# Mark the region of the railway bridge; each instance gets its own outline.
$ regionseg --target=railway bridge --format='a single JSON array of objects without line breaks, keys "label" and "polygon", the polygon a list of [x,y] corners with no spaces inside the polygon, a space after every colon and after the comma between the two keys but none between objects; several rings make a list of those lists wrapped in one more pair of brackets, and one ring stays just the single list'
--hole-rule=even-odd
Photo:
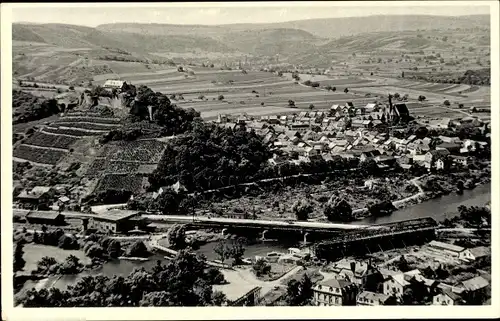
[{"label": "railway bridge", "polygon": [[369,230],[381,228],[377,226],[335,223],[329,223],[302,221],[293,221],[293,222],[250,219],[240,219],[212,217],[199,217],[171,215],[144,215],[142,216],[153,222],[162,223],[176,223],[185,224],[191,227],[200,228],[216,228],[221,229],[223,233],[236,230],[240,231],[245,230],[260,233],[262,241],[271,235],[282,235],[291,233],[300,235],[306,244],[309,236],[332,236],[344,231]]}]

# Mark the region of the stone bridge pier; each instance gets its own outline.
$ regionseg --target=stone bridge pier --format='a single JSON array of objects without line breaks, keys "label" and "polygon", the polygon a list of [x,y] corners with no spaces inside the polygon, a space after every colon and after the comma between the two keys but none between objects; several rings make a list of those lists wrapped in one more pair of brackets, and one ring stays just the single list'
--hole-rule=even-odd
[{"label": "stone bridge pier", "polygon": [[265,236],[268,231],[269,230],[263,230],[261,233],[261,240],[264,241],[266,240],[266,237]]},{"label": "stone bridge pier", "polygon": [[304,231],[302,232],[303,236],[303,244],[306,245],[307,245],[307,237],[309,234],[309,232]]}]

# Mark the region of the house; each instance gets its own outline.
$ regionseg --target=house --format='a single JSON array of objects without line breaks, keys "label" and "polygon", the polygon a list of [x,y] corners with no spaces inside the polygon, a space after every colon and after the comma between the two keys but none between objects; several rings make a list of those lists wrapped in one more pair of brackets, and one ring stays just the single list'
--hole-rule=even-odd
[{"label": "house", "polygon": [[377,149],[373,149],[369,148],[362,151],[360,157],[360,161],[363,162],[372,159],[381,155],[380,151]]},{"label": "house", "polygon": [[356,301],[357,287],[353,283],[346,280],[338,279],[332,279],[320,282],[313,287],[313,304],[317,306],[344,306],[355,305]]},{"label": "house", "polygon": [[459,164],[466,167],[470,164],[472,163],[472,159],[470,157],[466,156],[450,156],[450,157],[452,160],[453,164]]},{"label": "house", "polygon": [[468,257],[465,257],[470,260],[476,260],[487,257],[491,256],[491,249],[490,247],[478,246],[480,247],[476,247],[468,249],[468,250],[470,254]]},{"label": "house", "polygon": [[108,89],[116,89],[123,90],[123,89],[127,84],[125,81],[121,80],[106,80],[104,84],[103,83],[103,88]]},{"label": "house", "polygon": [[359,306],[373,306],[384,305],[389,301],[391,297],[382,293],[379,293],[367,291],[364,291],[357,295],[356,305]]},{"label": "house", "polygon": [[435,162],[435,166],[437,170],[441,170],[445,169],[445,165],[446,165],[444,160],[440,158],[441,159],[439,159]]},{"label": "house", "polygon": [[351,125],[352,128],[362,128],[364,125],[364,121],[361,119],[354,119],[356,120],[352,120]]},{"label": "house", "polygon": [[368,103],[365,107],[366,112],[370,113],[373,112],[377,111],[378,109],[378,104],[374,103]]},{"label": "house", "polygon": [[36,209],[39,205],[47,203],[51,199],[55,196],[55,189],[51,187],[41,186],[36,186],[30,191],[24,190],[20,193],[14,198],[15,200],[21,202],[19,203],[27,204],[31,205],[31,207]]},{"label": "house", "polygon": [[440,291],[442,292],[438,294],[434,296],[433,297],[432,305],[459,305],[463,304],[463,300],[461,296],[451,290],[447,289],[443,290]]},{"label": "house", "polygon": [[448,150],[449,153],[454,153],[456,154],[460,153],[461,145],[462,144],[455,143],[449,142],[451,143],[444,142],[436,146],[436,150],[441,150],[443,149]]},{"label": "house", "polygon": [[464,298],[468,303],[478,304],[480,305],[486,298],[487,290],[490,286],[490,282],[481,276],[479,276],[460,282],[465,289]]},{"label": "house", "polygon": [[450,154],[448,150],[444,149],[435,149],[437,150],[432,150],[428,151],[425,155],[425,159],[424,164],[427,168],[432,168],[435,162],[439,159],[445,158]]},{"label": "house", "polygon": [[25,217],[26,221],[32,224],[51,225],[63,225],[64,223],[64,215],[57,211],[30,211]]},{"label": "house", "polygon": [[373,266],[370,262],[365,262],[353,260],[346,260],[344,259],[337,262],[332,266],[331,271],[334,275],[334,279],[343,279],[351,282],[356,285],[359,289],[376,290],[380,281],[382,281],[382,277],[379,272],[377,268]]},{"label": "house", "polygon": [[405,275],[402,273],[398,273],[400,274],[391,275],[387,280],[382,283],[382,293],[387,295],[389,296],[402,297],[403,294],[406,289],[410,287],[411,283],[409,282],[405,279]]},{"label": "house", "polygon": [[135,211],[115,209],[112,209],[107,212],[92,216],[89,220],[89,224],[88,227],[99,231],[115,233],[126,232],[135,228],[142,224],[143,222],[140,217],[139,212]]},{"label": "house", "polygon": [[271,124],[279,124],[280,122],[278,118],[279,117],[275,115],[271,115],[270,117],[269,115],[268,123]]},{"label": "house", "polygon": [[288,126],[289,130],[295,130],[299,132],[304,132],[308,130],[309,130],[310,125],[307,123],[293,123]]}]

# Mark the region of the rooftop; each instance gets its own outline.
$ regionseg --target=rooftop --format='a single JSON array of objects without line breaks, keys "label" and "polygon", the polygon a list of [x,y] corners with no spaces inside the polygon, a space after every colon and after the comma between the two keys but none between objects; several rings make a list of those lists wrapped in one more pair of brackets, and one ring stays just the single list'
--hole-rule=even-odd
[{"label": "rooftop", "polygon": [[331,287],[334,288],[339,288],[341,289],[349,286],[353,283],[346,280],[338,279],[332,279],[324,281],[318,283],[318,285]]},{"label": "rooftop", "polygon": [[108,211],[94,216],[93,218],[99,220],[119,221],[122,220],[127,219],[138,214],[140,212],[128,210],[112,209]]},{"label": "rooftop", "polygon": [[442,242],[432,240],[429,244],[429,246],[437,248],[444,249],[454,252],[460,252],[464,250],[464,248],[459,246],[454,245]]},{"label": "rooftop", "polygon": [[471,291],[475,291],[486,287],[490,284],[489,283],[487,280],[480,276],[478,276],[471,279],[463,281],[462,283],[466,290]]},{"label": "rooftop", "polygon": [[56,211],[31,211],[26,215],[27,218],[31,218],[50,219],[55,219],[62,214]]},{"label": "rooftop", "polygon": [[390,296],[386,295],[382,293],[378,293],[367,291],[362,291],[358,296],[357,300],[360,301],[366,300],[373,301],[378,301],[382,303],[386,301]]}]

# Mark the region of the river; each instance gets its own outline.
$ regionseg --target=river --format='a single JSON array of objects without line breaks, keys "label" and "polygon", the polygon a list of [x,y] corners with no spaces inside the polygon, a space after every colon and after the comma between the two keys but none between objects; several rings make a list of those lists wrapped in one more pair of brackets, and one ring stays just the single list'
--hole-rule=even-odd
[{"label": "river", "polygon": [[[453,193],[396,211],[387,216],[375,218],[371,217],[355,222],[357,224],[361,223],[368,224],[382,224],[415,218],[430,217],[440,221],[446,218],[450,218],[457,214],[457,207],[461,205],[472,206],[470,205],[483,206],[491,199],[491,182],[477,187],[471,190],[465,190],[462,195]],[[64,290],[68,284],[73,284],[80,278],[86,275],[92,275],[101,274],[111,277],[116,274],[125,276],[132,272],[134,268],[139,267],[151,268],[155,265],[157,260],[166,261],[162,255],[156,254],[150,258],[150,260],[145,262],[131,261],[124,260],[108,262],[98,269],[84,272],[79,275],[67,275],[60,277],[50,277],[47,286],[54,286]],[[245,257],[264,256],[269,252],[275,251],[284,252],[290,247],[297,246],[296,242],[289,240],[281,240],[279,241],[260,241],[254,242],[245,246]],[[217,243],[213,242],[202,245],[197,252],[206,256],[208,260],[212,260],[217,259],[214,249]],[[22,289],[29,289],[37,283],[29,280]]]},{"label": "river", "polygon": [[355,224],[384,224],[399,221],[427,217],[431,217],[439,221],[456,216],[458,214],[457,207],[461,205],[472,206],[472,205],[483,206],[491,199],[491,183],[480,185],[471,190],[464,190],[462,196],[453,192],[449,194],[398,210],[389,215],[381,217],[369,217],[352,223]]}]

